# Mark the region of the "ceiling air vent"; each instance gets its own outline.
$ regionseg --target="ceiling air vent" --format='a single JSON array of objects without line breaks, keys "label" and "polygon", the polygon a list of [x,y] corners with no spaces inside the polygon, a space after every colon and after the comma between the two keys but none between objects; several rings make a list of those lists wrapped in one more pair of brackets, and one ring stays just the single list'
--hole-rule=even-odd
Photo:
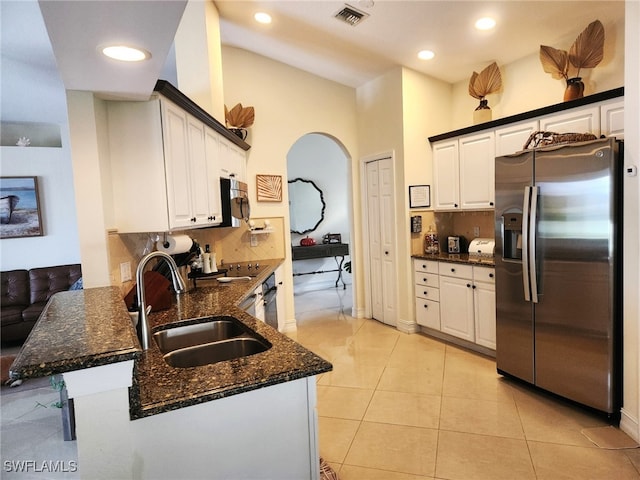
[{"label": "ceiling air vent", "polygon": [[336,13],[334,17],[354,27],[369,15],[356,9],[350,6],[345,4],[345,7],[337,13]]}]

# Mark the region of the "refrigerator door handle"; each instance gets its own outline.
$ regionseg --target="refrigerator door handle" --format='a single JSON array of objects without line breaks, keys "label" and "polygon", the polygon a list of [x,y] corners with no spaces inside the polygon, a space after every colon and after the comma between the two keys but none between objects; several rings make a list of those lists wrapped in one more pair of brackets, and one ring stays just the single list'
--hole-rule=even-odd
[{"label": "refrigerator door handle", "polygon": [[522,274],[523,280],[524,298],[527,302],[531,301],[529,279],[529,211],[531,195],[531,186],[525,186],[524,189],[523,212],[522,229]]},{"label": "refrigerator door handle", "polygon": [[531,206],[529,220],[529,234],[530,238],[529,241],[529,270],[531,290],[531,295],[533,303],[538,303],[538,297],[536,261],[536,240],[537,234],[536,230],[537,220],[537,206],[539,187],[533,186],[531,189]]}]

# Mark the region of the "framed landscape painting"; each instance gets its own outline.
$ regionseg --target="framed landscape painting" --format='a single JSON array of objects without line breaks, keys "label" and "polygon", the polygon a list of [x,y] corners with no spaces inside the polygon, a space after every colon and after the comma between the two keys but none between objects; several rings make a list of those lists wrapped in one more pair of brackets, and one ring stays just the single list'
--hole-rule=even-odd
[{"label": "framed landscape painting", "polygon": [[0,239],[39,236],[43,234],[37,182],[37,177],[0,177]]}]

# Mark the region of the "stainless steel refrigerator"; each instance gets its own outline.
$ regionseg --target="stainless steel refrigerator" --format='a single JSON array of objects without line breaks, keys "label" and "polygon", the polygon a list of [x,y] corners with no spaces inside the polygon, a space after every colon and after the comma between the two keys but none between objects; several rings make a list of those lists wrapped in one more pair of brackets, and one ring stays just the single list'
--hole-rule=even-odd
[{"label": "stainless steel refrigerator", "polygon": [[622,229],[621,193],[622,143],[612,138],[590,141],[535,149],[496,158],[495,170],[496,188],[495,214],[496,256],[496,358],[498,372],[521,379],[545,390],[611,415],[620,412],[621,279]]}]

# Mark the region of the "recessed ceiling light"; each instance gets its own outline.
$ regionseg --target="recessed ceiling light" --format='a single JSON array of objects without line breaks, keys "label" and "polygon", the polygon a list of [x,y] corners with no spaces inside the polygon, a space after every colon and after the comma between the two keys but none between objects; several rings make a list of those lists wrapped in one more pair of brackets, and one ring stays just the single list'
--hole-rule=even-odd
[{"label": "recessed ceiling light", "polygon": [[272,17],[267,13],[263,12],[259,12],[254,15],[254,19],[258,22],[264,24],[270,24],[272,21]]},{"label": "recessed ceiling light", "polygon": [[151,58],[151,53],[142,49],[125,45],[110,45],[99,47],[99,49],[104,55],[117,60],[131,62],[136,62],[146,60]]},{"label": "recessed ceiling light", "polygon": [[418,57],[423,60],[429,60],[434,58],[435,57],[435,53],[433,51],[429,50],[423,50],[418,53]]},{"label": "recessed ceiling light", "polygon": [[484,17],[479,19],[475,22],[475,27],[480,30],[489,30],[495,27],[496,23],[496,21],[492,18],[488,17]]}]

